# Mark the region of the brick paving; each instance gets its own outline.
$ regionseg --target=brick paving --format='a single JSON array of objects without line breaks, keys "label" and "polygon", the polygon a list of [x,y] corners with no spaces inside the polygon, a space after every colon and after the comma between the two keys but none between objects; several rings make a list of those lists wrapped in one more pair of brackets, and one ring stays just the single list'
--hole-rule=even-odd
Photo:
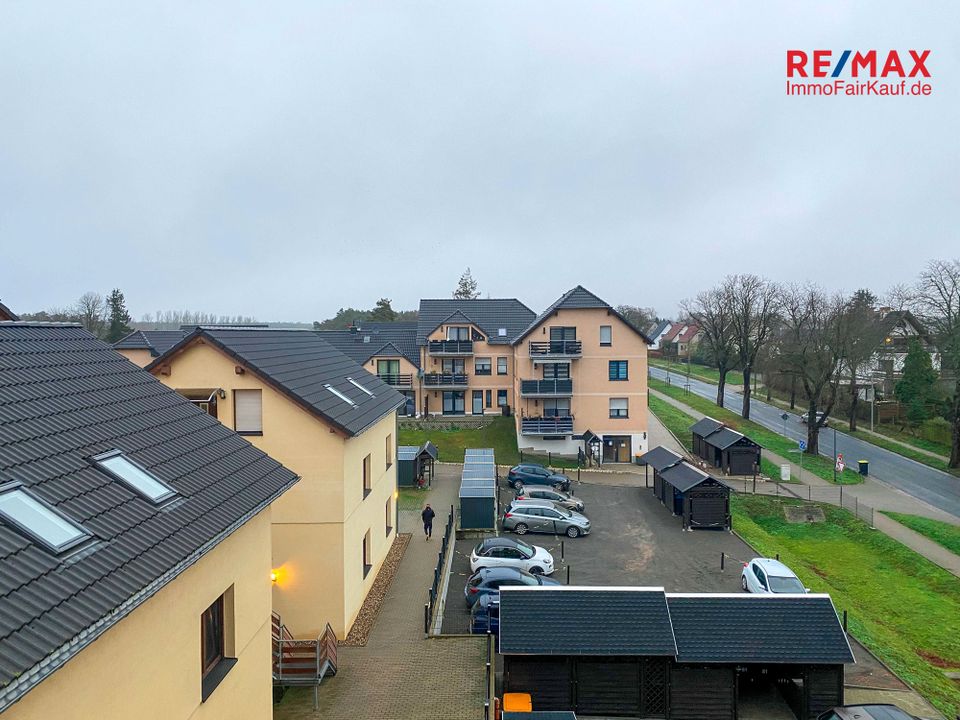
[{"label": "brick paving", "polygon": [[[319,710],[313,711],[311,689],[288,689],[281,703],[274,706],[274,719],[279,720],[296,720],[320,718],[327,720],[401,720],[407,718],[421,720],[482,720],[485,684],[486,641],[482,638],[425,638],[423,631],[423,608],[440,544],[440,537],[436,533],[432,542],[424,542],[418,511],[400,511],[400,531],[414,534],[365,647],[341,647],[338,652],[339,667],[337,676],[324,680],[319,691]],[[436,509],[435,531],[442,532],[449,506],[455,501],[459,479],[459,468],[438,468],[433,487],[423,498]]]}]

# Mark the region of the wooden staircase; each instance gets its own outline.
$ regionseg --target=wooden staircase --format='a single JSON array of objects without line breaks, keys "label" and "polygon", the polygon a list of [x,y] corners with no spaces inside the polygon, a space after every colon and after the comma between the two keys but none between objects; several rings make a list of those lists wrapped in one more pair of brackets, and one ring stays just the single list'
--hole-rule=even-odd
[{"label": "wooden staircase", "polygon": [[273,685],[279,687],[313,686],[314,690],[314,710],[318,709],[318,688],[324,677],[336,675],[337,670],[337,637],[328,622],[322,635],[314,640],[295,640],[281,621],[280,617],[275,611],[272,615],[272,634],[273,648],[272,663]]}]

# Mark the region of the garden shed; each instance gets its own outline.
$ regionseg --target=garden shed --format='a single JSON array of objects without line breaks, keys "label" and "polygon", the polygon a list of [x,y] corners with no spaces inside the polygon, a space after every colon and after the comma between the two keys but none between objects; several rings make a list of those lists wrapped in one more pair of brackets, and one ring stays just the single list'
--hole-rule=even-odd
[{"label": "garden shed", "polygon": [[759,444],[739,432],[734,430],[711,418],[704,418],[691,426],[694,454],[703,459],[711,466],[722,469],[725,473],[735,475],[749,475],[759,468],[762,448]]},{"label": "garden shed", "polygon": [[417,485],[417,480],[419,473],[419,464],[418,457],[420,449],[418,446],[399,446],[397,449],[397,485],[400,487],[412,487]]},{"label": "garden shed", "polygon": [[708,528],[729,529],[731,525],[729,506],[729,487],[686,461],[678,454],[666,448],[659,446],[644,454],[639,460],[653,470],[653,493],[675,515],[682,517],[682,529]]}]

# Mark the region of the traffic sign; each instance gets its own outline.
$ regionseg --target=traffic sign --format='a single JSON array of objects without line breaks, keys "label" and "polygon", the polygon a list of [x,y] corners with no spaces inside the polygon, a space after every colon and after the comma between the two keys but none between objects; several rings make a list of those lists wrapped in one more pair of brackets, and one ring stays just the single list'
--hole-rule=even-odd
[{"label": "traffic sign", "polygon": [[799,440],[798,442],[798,446],[800,451],[805,451],[807,447],[807,444],[805,440]]},{"label": "traffic sign", "polygon": [[836,472],[842,472],[845,468],[845,463],[842,454],[838,454],[836,462]]}]

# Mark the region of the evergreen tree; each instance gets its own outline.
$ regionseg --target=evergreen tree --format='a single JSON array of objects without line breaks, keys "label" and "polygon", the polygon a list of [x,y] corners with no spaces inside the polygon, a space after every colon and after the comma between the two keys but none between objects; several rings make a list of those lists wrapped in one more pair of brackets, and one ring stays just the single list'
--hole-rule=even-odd
[{"label": "evergreen tree", "polygon": [[370,313],[369,318],[371,321],[392,322],[396,320],[398,314],[391,308],[392,299],[382,298],[377,301],[375,308]]},{"label": "evergreen tree", "polygon": [[453,293],[454,299],[474,299],[478,298],[480,294],[477,281],[473,278],[469,266],[459,280],[457,288]]},{"label": "evergreen tree", "polygon": [[126,308],[124,295],[117,287],[111,291],[107,301],[109,320],[109,325],[106,338],[106,341],[111,343],[115,342],[131,332],[129,325],[131,318]]},{"label": "evergreen tree", "polygon": [[908,408],[907,416],[910,424],[916,426],[928,418],[927,405],[936,400],[935,393],[937,378],[937,372],[933,369],[930,355],[915,338],[910,344],[904,363],[901,380],[896,384],[895,393],[899,401]]}]

